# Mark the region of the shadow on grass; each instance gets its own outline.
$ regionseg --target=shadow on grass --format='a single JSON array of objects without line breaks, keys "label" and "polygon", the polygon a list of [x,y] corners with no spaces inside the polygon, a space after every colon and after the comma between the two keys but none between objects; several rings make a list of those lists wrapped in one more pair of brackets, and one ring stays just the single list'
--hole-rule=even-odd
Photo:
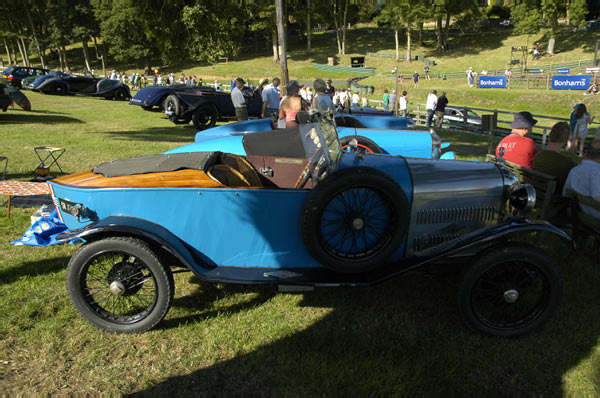
[{"label": "shadow on grass", "polygon": [[74,123],[86,123],[81,120],[75,118],[53,114],[33,114],[36,113],[48,113],[46,112],[24,112],[26,111],[19,112],[15,110],[15,112],[9,111],[5,113],[0,113],[0,124],[30,124],[34,123],[41,124],[51,124]]},{"label": "shadow on grass", "polygon": [[[182,308],[193,309],[195,313],[187,316],[169,319],[163,321],[158,325],[158,329],[169,329],[174,327],[178,327],[191,321],[197,321],[223,314],[231,315],[248,310],[253,307],[263,304],[274,296],[276,293],[272,286],[252,286],[234,285],[230,284],[222,285],[202,281],[196,277],[192,276],[190,282],[197,285],[197,289],[194,293],[178,298],[173,301],[173,306]],[[246,301],[230,306],[215,308],[214,303],[222,299],[232,295],[245,292],[250,292],[255,293],[255,296]]]},{"label": "shadow on grass", "polygon": [[115,139],[130,140],[165,142],[185,143],[189,143],[193,142],[197,129],[191,124],[189,125],[173,125],[173,127],[156,127],[133,131],[124,131],[108,132],[104,133]]},{"label": "shadow on grass", "polygon": [[[43,259],[21,263],[18,267],[12,267],[8,269],[4,269],[0,271],[0,283],[7,284],[14,282],[22,277],[33,277],[37,275],[51,274],[65,269],[66,265],[70,258],[65,256],[55,258]],[[29,248],[32,250],[44,250],[44,248]]]}]

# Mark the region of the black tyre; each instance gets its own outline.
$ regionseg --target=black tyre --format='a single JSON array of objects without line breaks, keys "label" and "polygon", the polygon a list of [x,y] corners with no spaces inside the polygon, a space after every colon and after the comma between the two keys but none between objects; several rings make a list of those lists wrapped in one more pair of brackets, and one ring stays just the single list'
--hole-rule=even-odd
[{"label": "black tyre", "polygon": [[216,124],[218,116],[217,111],[213,106],[207,105],[202,105],[197,108],[194,112],[192,116],[192,121],[195,128],[199,130],[203,130],[214,127]]},{"label": "black tyre", "polygon": [[131,333],[139,333],[151,329],[164,318],[172,302],[174,293],[174,281],[170,269],[163,266],[155,254],[146,243],[137,239],[122,237],[112,237],[85,244],[78,249],[69,262],[66,274],[66,285],[71,300],[76,310],[82,317],[95,326],[108,332]]},{"label": "black tyre", "polygon": [[495,336],[512,337],[530,333],[542,326],[556,310],[562,296],[563,286],[557,265],[552,258],[540,249],[526,244],[510,243],[494,247],[483,253],[474,263],[464,270],[460,277],[457,295],[459,312],[467,325],[481,332]]},{"label": "black tyre", "polygon": [[127,90],[126,90],[122,88],[115,90],[114,97],[115,100],[124,101],[128,99],[129,97]]},{"label": "black tyre", "polygon": [[340,143],[344,151],[352,151],[352,148],[350,148],[350,142],[352,139],[356,139],[358,143],[357,149],[353,150],[357,152],[372,153],[383,153],[383,151],[375,142],[370,139],[366,137],[360,136],[347,136],[340,139]]},{"label": "black tyre", "polygon": [[146,111],[151,111],[153,110],[153,106],[146,106],[142,105],[142,109]]},{"label": "black tyre", "polygon": [[169,112],[168,116],[169,120],[174,120],[178,119],[178,117],[181,111],[181,104],[179,98],[175,95],[172,94],[167,96],[164,102],[164,108],[165,112]]},{"label": "black tyre", "polygon": [[57,95],[66,95],[68,91],[68,89],[66,85],[62,84],[55,84],[50,90],[50,94]]},{"label": "black tyre", "polygon": [[335,172],[320,182],[308,195],[303,205],[301,224],[303,241],[309,253],[324,266],[337,272],[348,273],[364,272],[385,264],[404,241],[409,223],[409,203],[403,190],[392,178],[377,170],[364,167],[352,167]]}]

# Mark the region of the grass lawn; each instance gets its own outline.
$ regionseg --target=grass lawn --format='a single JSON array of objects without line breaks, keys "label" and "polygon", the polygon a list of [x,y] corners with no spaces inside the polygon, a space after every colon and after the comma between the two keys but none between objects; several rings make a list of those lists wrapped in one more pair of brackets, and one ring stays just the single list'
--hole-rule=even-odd
[{"label": "grass lawn", "polygon": [[[158,393],[187,396],[197,393],[226,396],[236,394],[276,396],[329,395],[461,396],[600,395],[600,271],[585,255],[573,255],[561,263],[566,289],[561,308],[541,332],[523,338],[506,340],[481,336],[464,328],[455,309],[455,279],[451,276],[408,275],[369,289],[324,289],[302,294],[278,294],[273,287],[219,285],[204,283],[188,274],[176,274],[176,297],[167,318],[154,330],[140,335],[109,335],[94,328],[77,316],[65,293],[65,266],[76,247],[68,246],[46,248],[14,247],[8,244],[27,228],[33,208],[15,208],[9,219],[5,207],[0,208],[0,368],[0,391],[6,394],[101,392],[138,396],[153,396]],[[27,92],[36,112],[9,111],[0,115],[0,154],[9,156],[9,178],[29,179],[37,161],[32,148],[37,145],[55,145],[68,148],[61,162],[66,172],[77,172],[114,158],[157,153],[193,140],[193,127],[175,126],[161,116],[124,103],[81,97],[56,97]],[[479,158],[486,153],[487,139],[477,136],[444,131],[442,138],[452,143],[454,149],[464,158]],[[556,249],[555,241],[543,242],[558,258],[567,254]]]}]

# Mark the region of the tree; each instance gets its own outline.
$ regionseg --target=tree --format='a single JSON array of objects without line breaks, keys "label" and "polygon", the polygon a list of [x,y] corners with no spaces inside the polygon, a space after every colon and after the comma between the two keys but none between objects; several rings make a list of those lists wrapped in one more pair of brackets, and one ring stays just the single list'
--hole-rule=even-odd
[{"label": "tree", "polygon": [[521,34],[536,34],[541,28],[542,15],[537,7],[533,7],[525,2],[512,7],[511,17],[515,20],[515,32]]},{"label": "tree", "polygon": [[408,62],[411,62],[411,30],[416,18],[410,4],[406,4],[394,5],[390,3],[385,5],[380,14],[374,21],[380,26],[388,26],[394,31],[396,59],[399,59],[399,33],[402,29],[406,29],[407,45],[407,51],[406,58]]},{"label": "tree", "polygon": [[338,54],[342,55],[345,54],[346,31],[347,27],[347,18],[348,6],[349,0],[331,0],[333,18],[335,27],[337,45],[338,47]]},{"label": "tree", "polygon": [[220,57],[231,56],[237,55],[241,47],[242,38],[245,32],[243,28],[246,23],[241,6],[235,3],[225,5],[218,9],[197,3],[192,6],[183,7],[182,20],[188,34],[187,44],[190,55],[194,57],[198,57],[209,62],[217,62]]}]

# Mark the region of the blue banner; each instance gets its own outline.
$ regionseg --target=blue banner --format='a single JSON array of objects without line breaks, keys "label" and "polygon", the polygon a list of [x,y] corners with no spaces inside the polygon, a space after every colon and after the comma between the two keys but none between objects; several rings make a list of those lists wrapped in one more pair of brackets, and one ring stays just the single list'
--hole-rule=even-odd
[{"label": "blue banner", "polygon": [[505,76],[479,76],[479,83],[478,88],[507,88],[507,80]]},{"label": "blue banner", "polygon": [[560,74],[569,74],[570,72],[570,68],[559,68],[558,70],[557,68],[557,73]]},{"label": "blue banner", "polygon": [[552,89],[567,90],[586,90],[590,87],[590,83],[591,77],[588,75],[565,75],[561,76],[552,76]]}]

